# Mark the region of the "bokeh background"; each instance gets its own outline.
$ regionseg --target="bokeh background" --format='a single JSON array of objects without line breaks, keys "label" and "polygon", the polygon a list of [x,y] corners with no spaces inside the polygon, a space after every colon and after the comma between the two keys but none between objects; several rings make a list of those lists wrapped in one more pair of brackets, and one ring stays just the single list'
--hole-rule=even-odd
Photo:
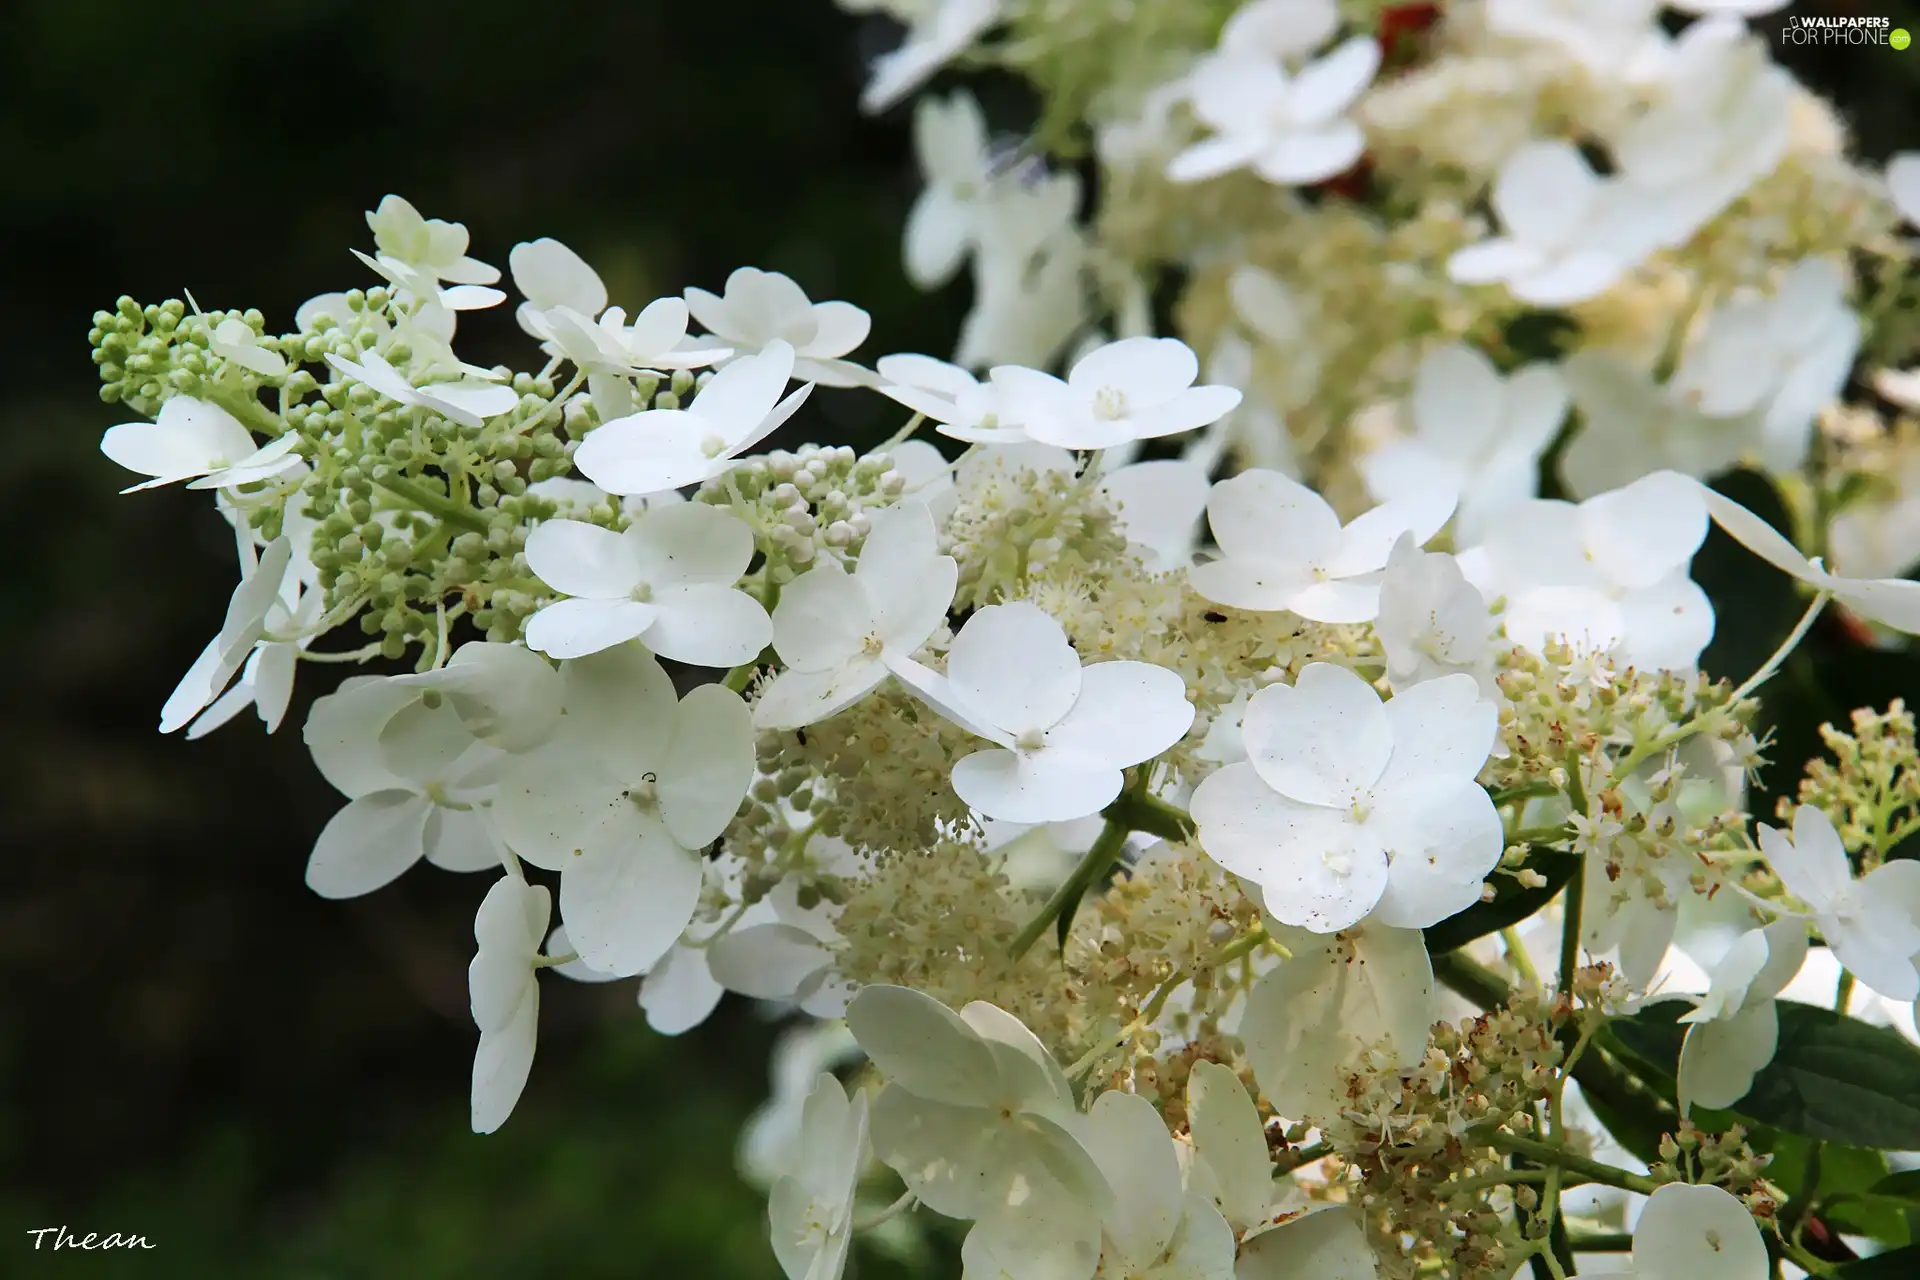
[{"label": "bokeh background", "polygon": [[[875,317],[867,352],[951,349],[967,288],[920,296],[901,278],[897,237],[916,185],[906,113],[868,121],[855,108],[865,61],[893,40],[883,21],[850,18],[823,0],[462,0],[384,0],[378,6],[227,0],[158,7],[126,0],[7,0],[0,14],[0,852],[0,1274],[351,1277],[774,1277],[760,1197],[733,1176],[735,1134],[765,1093],[772,1022],[738,1003],[678,1042],[648,1031],[625,983],[613,989],[544,982],[541,1049],[527,1093],[504,1131],[484,1140],[468,1133],[466,1091],[473,1041],[464,980],[482,879],[424,871],[347,905],[316,900],[300,878],[313,837],[340,802],[312,769],[297,728],[337,672],[306,668],[286,728],[270,739],[249,715],[197,744],[156,734],[158,707],[219,620],[234,577],[230,539],[203,496],[177,488],[119,498],[126,477],[96,450],[122,411],[99,403],[85,338],[91,313],[126,292],[147,303],[192,292],[206,307],[260,307],[278,329],[308,295],[368,282],[345,250],[369,242],[361,214],[389,190],[472,230],[475,255],[503,266],[516,241],[552,234],[584,253],[629,308],[750,264],[791,273],[816,298],[849,298]],[[1920,51],[1786,51],[1784,58],[1841,104],[1870,156],[1914,145]],[[1920,690],[1913,662],[1869,652],[1829,627],[1794,667],[1779,758],[1806,758],[1814,725],[1845,707]],[[1789,626],[1799,603],[1711,545],[1699,571],[1723,610],[1710,670],[1743,674]],[[893,425],[867,396],[819,395],[802,428],[813,438],[868,444]],[[140,1233],[157,1247],[141,1254],[31,1254],[26,1231],[66,1223],[76,1231]],[[462,320],[463,356],[524,362],[530,350],[505,309]],[[1920,32],[1915,4],[1800,3],[1798,10],[1884,14]],[[1020,103],[1002,86],[991,107],[1017,128]],[[899,1273],[868,1257],[865,1276]]]}]

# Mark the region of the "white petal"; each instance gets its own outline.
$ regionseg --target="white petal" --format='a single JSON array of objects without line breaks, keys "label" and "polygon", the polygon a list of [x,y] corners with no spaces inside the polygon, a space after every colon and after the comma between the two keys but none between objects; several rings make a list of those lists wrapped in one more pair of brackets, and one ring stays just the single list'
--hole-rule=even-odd
[{"label": "white petal", "polygon": [[1340,543],[1341,529],[1337,515],[1318,494],[1277,471],[1249,470],[1214,485],[1208,496],[1207,513],[1214,538],[1230,558],[1311,564],[1333,557]]},{"label": "white petal", "polygon": [[524,630],[527,647],[558,659],[574,659],[597,653],[641,636],[660,619],[661,613],[655,605],[615,599],[565,599],[549,605],[530,617]]},{"label": "white petal", "polygon": [[1375,784],[1387,768],[1395,746],[1392,723],[1378,695],[1360,676],[1333,663],[1313,663],[1304,668],[1293,686],[1277,684],[1261,689],[1249,700],[1243,724],[1243,736],[1249,760],[1265,782],[1282,795],[1313,805],[1346,806],[1358,792]]},{"label": "white petal", "polygon": [[518,1007],[510,1023],[495,1031],[483,1032],[475,1055],[471,1091],[471,1128],[478,1134],[492,1133],[504,1123],[513,1110],[529,1076],[537,1045],[538,985],[529,982],[525,999]]},{"label": "white petal", "polygon": [[725,991],[709,972],[709,957],[694,949],[677,946],[672,948],[647,973],[640,986],[638,1000],[650,1028],[662,1035],[675,1036],[699,1026],[712,1013]]},{"label": "white petal", "polygon": [[1214,1204],[1238,1232],[1266,1218],[1274,1193],[1271,1161],[1260,1117],[1251,1097],[1233,1070],[1217,1062],[1195,1062],[1188,1082],[1188,1114],[1193,1144],[1212,1176],[1217,1198]]},{"label": "white petal", "polygon": [[584,475],[607,492],[623,496],[644,495],[695,484],[717,473],[716,461],[702,448],[708,430],[702,419],[685,410],[648,410],[601,424],[581,442],[574,455],[574,463]]},{"label": "white petal", "polygon": [[1273,791],[1250,764],[1231,764],[1201,782],[1189,803],[1202,848],[1225,868],[1260,885],[1267,909],[1282,922],[1328,934],[1349,927],[1365,918],[1378,901],[1388,882],[1388,862],[1378,844],[1365,837],[1343,811],[1298,804]]},{"label": "white petal", "polygon": [[1082,669],[1080,694],[1071,711],[1045,734],[1046,748],[1066,750],[1088,761],[1121,770],[1156,757],[1180,741],[1194,722],[1195,710],[1187,700],[1184,681],[1178,673],[1147,662],[1119,661],[1097,663]]},{"label": "white petal", "polygon": [[790,924],[770,923],[739,928],[714,942],[708,950],[708,963],[715,979],[725,988],[751,998],[767,1000],[791,999],[803,980],[825,966],[831,958],[817,938]]},{"label": "white petal", "polygon": [[978,609],[956,635],[948,654],[948,679],[967,710],[977,713],[993,726],[1015,735],[1033,729],[1044,730],[1058,723],[1075,704],[1083,679],[1080,661],[1059,623],[1030,602],[1017,602]]},{"label": "white petal", "polygon": [[786,342],[774,341],[757,354],[737,359],[715,374],[711,382],[694,397],[692,412],[704,423],[709,424],[731,442],[756,431],[777,405],[793,372],[794,350]]},{"label": "white petal", "polygon": [[760,690],[753,707],[754,724],[759,729],[788,730],[806,727],[832,716],[852,705],[885,680],[889,670],[881,660],[854,660],[840,667],[824,671],[785,670]]},{"label": "white petal", "polygon": [[716,839],[735,815],[752,781],[754,766],[753,731],[750,714],[739,695],[717,683],[695,687],[677,706],[670,752],[660,767],[658,784],[662,814],[673,837],[688,849],[698,849]]},{"label": "white petal", "polygon": [[1384,705],[1392,737],[1392,755],[1378,785],[1382,793],[1419,781],[1442,777],[1468,782],[1476,776],[1491,752],[1498,729],[1498,709],[1480,697],[1479,687],[1470,675],[1455,674],[1424,682],[1400,691]]},{"label": "white petal", "polygon": [[648,509],[624,536],[632,548],[640,579],[655,587],[700,584],[734,585],[746,572],[754,553],[753,529],[728,511],[705,503],[693,502]]},{"label": "white petal", "polygon": [[395,880],[423,856],[424,829],[433,805],[423,797],[404,791],[381,791],[353,800],[330,819],[317,839],[306,870],[307,885],[323,898],[342,899],[368,894]]},{"label": "white petal", "polygon": [[[984,1105],[992,1095],[996,1074],[991,1053],[959,1015],[928,995],[907,988],[883,984],[864,987],[849,1004],[846,1023],[861,1047],[886,1079],[918,1099],[964,1107]],[[876,1131],[876,1151],[881,1145]]]},{"label": "white petal", "polygon": [[560,241],[549,237],[515,245],[509,256],[509,268],[516,287],[535,308],[542,310],[565,306],[585,316],[597,316],[607,305],[607,291],[599,276],[580,256]]},{"label": "white petal", "polygon": [[1788,891],[1817,911],[1826,909],[1852,885],[1852,872],[1844,846],[1830,819],[1815,805],[1800,805],[1794,813],[1792,838],[1765,823],[1757,824],[1759,848]]},{"label": "white petal", "polygon": [[1749,1093],[1755,1074],[1771,1061],[1777,1046],[1778,1019],[1776,1006],[1770,999],[1725,1018],[1695,1023],[1687,1028],[1678,1063],[1678,1094],[1683,1114],[1693,1105],[1718,1109],[1732,1107]]},{"label": "white petal", "polygon": [[730,587],[710,583],[662,588],[654,592],[654,616],[641,639],[662,658],[697,666],[731,667],[750,662],[766,648],[773,635],[772,624],[762,605],[754,598]]},{"label": "white petal", "polygon": [[1754,1280],[1769,1273],[1765,1244],[1756,1224],[1740,1201],[1722,1188],[1676,1183],[1662,1186],[1653,1193],[1642,1210],[1634,1234],[1634,1266],[1640,1280]]},{"label": "white petal", "polygon": [[963,758],[953,765],[952,785],[956,795],[986,816],[1019,823],[1069,821],[1096,813],[1112,802],[1125,784],[1122,770],[1064,753],[1039,752],[1025,753],[992,747]]},{"label": "white petal", "polygon": [[923,504],[907,503],[872,513],[871,527],[858,558],[855,573],[871,607],[874,626],[888,646],[909,657],[944,623],[957,585],[958,566],[952,557],[939,555],[934,515]]},{"label": "white petal", "polygon": [[624,977],[641,973],[655,965],[682,935],[697,906],[703,877],[699,857],[679,845],[657,818],[629,825],[629,839],[616,846],[590,848],[567,862],[561,879],[560,900],[562,915],[583,962],[601,972]]},{"label": "white petal", "polygon": [[642,580],[636,546],[629,537],[592,524],[568,519],[552,519],[539,524],[527,535],[525,552],[530,570],[549,586],[565,595],[606,600],[624,600]]},{"label": "white petal", "polygon": [[1355,1211],[1345,1206],[1318,1206],[1246,1241],[1234,1274],[1237,1280],[1290,1280],[1310,1276],[1315,1280],[1375,1280],[1379,1273],[1379,1263]]},{"label": "white petal", "polygon": [[1368,36],[1354,36],[1331,52],[1302,69],[1294,79],[1291,89],[1291,107],[1294,119],[1304,122],[1330,121],[1348,108],[1372,79],[1382,61],[1379,42]]},{"label": "white petal", "polygon": [[1115,1196],[1113,1208],[1105,1223],[1109,1259],[1119,1274],[1136,1274],[1150,1267],[1168,1246],[1181,1219],[1184,1199],[1180,1168],[1168,1130],[1151,1102],[1139,1095],[1110,1090],[1100,1095],[1090,1111],[1086,1133],[1087,1150],[1104,1172]]},{"label": "white petal", "polygon": [[772,644],[790,669],[806,672],[832,671],[861,655],[865,637],[875,629],[866,591],[833,560],[822,558],[811,568],[786,585],[772,615]]},{"label": "white petal", "polygon": [[318,770],[327,781],[350,798],[402,785],[375,748],[382,731],[397,712],[417,696],[413,690],[387,680],[367,678],[346,682],[337,692],[315,700],[302,733]]},{"label": "white petal", "polygon": [[1708,516],[1698,483],[1672,472],[1656,472],[1619,489],[1593,497],[1580,505],[1579,512],[1585,550],[1596,567],[1611,582],[1625,588],[1649,587],[1687,563],[1705,538]]},{"label": "white petal", "polygon": [[1376,918],[1385,925],[1403,928],[1428,928],[1480,901],[1483,879],[1498,865],[1505,846],[1500,818],[1487,792],[1468,778],[1443,779],[1428,777],[1408,788],[1378,794],[1379,808],[1366,825],[1386,849],[1390,863],[1387,884],[1376,909]]}]

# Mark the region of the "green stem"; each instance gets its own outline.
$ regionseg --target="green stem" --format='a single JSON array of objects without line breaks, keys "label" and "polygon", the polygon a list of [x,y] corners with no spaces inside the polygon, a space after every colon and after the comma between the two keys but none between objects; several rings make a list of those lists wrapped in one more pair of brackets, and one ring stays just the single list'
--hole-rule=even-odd
[{"label": "green stem", "polygon": [[1776,650],[1732,695],[1732,701],[1737,702],[1752,692],[1773,675],[1806,635],[1832,596],[1827,590],[1818,591],[1795,627]]},{"label": "green stem", "polygon": [[1630,1252],[1633,1246],[1632,1236],[1627,1233],[1592,1233],[1569,1235],[1570,1246],[1577,1252],[1597,1253]]},{"label": "green stem", "polygon": [[373,481],[376,486],[412,504],[415,508],[468,531],[484,535],[489,531],[487,521],[477,510],[454,503],[451,499],[434,493],[422,485],[403,477],[395,476],[387,479]]},{"label": "green stem", "polygon": [[1496,807],[1503,807],[1514,802],[1534,798],[1542,798],[1556,794],[1559,790],[1549,782],[1538,781],[1501,789],[1490,792],[1490,797]]},{"label": "green stem", "polygon": [[[1130,829],[1125,822],[1110,815],[1100,833],[1073,872],[1050,897],[1039,913],[1022,931],[1012,945],[1011,952],[1014,959],[1022,957],[1054,921],[1076,906],[1086,891],[1108,872],[1120,854]],[[1122,802],[1116,801],[1110,812]]]},{"label": "green stem", "polygon": [[1846,1014],[1850,1003],[1850,999],[1855,983],[1855,978],[1851,971],[1842,969],[1836,984],[1836,991],[1833,1007],[1836,1012]]},{"label": "green stem", "polygon": [[1192,838],[1197,828],[1188,812],[1143,790],[1128,790],[1106,809],[1103,814],[1111,821],[1124,822],[1132,830],[1146,833],[1174,842],[1183,842]]},{"label": "green stem", "polygon": [[1556,1167],[1574,1172],[1591,1181],[1642,1194],[1652,1194],[1660,1185],[1651,1178],[1593,1160],[1563,1146],[1527,1138],[1495,1129],[1483,1136],[1487,1145],[1508,1154],[1521,1156],[1550,1168]]},{"label": "green stem", "polygon": [[1289,1155],[1275,1162],[1274,1171],[1276,1176],[1283,1175],[1325,1158],[1334,1153],[1330,1143],[1323,1141],[1296,1149]]}]

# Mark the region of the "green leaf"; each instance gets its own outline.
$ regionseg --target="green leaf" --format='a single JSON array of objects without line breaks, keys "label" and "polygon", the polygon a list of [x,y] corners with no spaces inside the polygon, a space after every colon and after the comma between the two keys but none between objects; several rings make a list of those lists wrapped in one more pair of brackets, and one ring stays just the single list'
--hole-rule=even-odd
[{"label": "green leaf", "polygon": [[[1920,1050],[1892,1029],[1873,1026],[1818,1006],[1782,1001],[1777,1003],[1780,1025],[1775,1059],[1756,1076],[1751,1091],[1732,1108],[1741,1116],[1783,1131],[1850,1146],[1890,1150],[1920,1149]],[[1638,1062],[1672,1079],[1684,1030],[1673,1022],[1683,1003],[1671,1000],[1651,1006],[1633,1017],[1614,1020],[1607,1028],[1608,1038]]]},{"label": "green leaf", "polygon": [[1871,1257],[1844,1264],[1829,1274],[1836,1280],[1911,1280],[1920,1274],[1920,1245],[1910,1245]]},{"label": "green leaf", "polygon": [[1501,875],[1494,880],[1495,894],[1493,900],[1480,902],[1425,930],[1424,935],[1430,953],[1437,955],[1460,948],[1479,938],[1516,924],[1534,915],[1558,894],[1580,865],[1580,859],[1575,855],[1549,850],[1537,850],[1524,865],[1546,877],[1546,884],[1537,888],[1524,887],[1510,875]]},{"label": "green leaf", "polygon": [[[1774,1158],[1767,1171],[1768,1178],[1784,1189],[1795,1202],[1818,1202],[1820,1218],[1844,1234],[1866,1236],[1888,1246],[1905,1246],[1912,1239],[1907,1218],[1908,1204],[1896,1198],[1877,1194],[1876,1188],[1888,1178],[1885,1153],[1870,1148],[1823,1143],[1797,1135],[1761,1129],[1752,1140],[1756,1148],[1770,1148]],[[1817,1187],[1810,1197],[1805,1182],[1811,1150],[1817,1145],[1820,1149]]]},{"label": "green leaf", "polygon": [[1920,1168],[1892,1174],[1873,1184],[1869,1189],[1873,1195],[1904,1200],[1920,1207]]}]

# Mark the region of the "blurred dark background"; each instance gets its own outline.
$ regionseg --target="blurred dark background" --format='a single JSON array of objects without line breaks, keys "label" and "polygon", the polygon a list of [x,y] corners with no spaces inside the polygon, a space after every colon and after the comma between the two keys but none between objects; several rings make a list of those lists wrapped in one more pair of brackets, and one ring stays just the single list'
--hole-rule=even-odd
[{"label": "blurred dark background", "polygon": [[[298,733],[308,703],[339,677],[306,667],[285,728],[269,739],[249,714],[197,744],[155,733],[159,705],[219,621],[234,578],[230,542],[204,495],[174,488],[119,498],[126,476],[97,453],[99,434],[125,415],[99,402],[85,339],[91,313],[124,293],[151,303],[191,290],[206,307],[259,307],[277,332],[308,295],[369,282],[346,248],[371,246],[361,214],[389,190],[472,230],[475,255],[503,267],[514,242],[552,234],[586,255],[628,309],[747,264],[789,272],[817,299],[848,298],[873,313],[875,338],[861,353],[951,349],[966,291],[916,295],[898,268],[899,231],[916,186],[905,111],[868,121],[855,108],[865,61],[893,37],[818,0],[606,1],[394,0],[371,6],[232,0],[159,7],[120,0],[10,0],[0,7],[0,353],[0,546],[7,558],[0,615],[0,1273],[280,1277],[778,1276],[764,1239],[762,1198],[733,1175],[739,1123],[765,1095],[771,1024],[736,1003],[677,1043],[646,1030],[627,983],[611,990],[544,981],[541,1046],[528,1092],[503,1132],[483,1140],[467,1132],[467,1081],[475,1033],[465,1010],[472,913],[487,881],[420,870],[365,900],[323,903],[301,884],[311,839],[340,802],[313,770]],[[1791,53],[1801,72],[1842,101],[1872,154],[1910,145],[1920,54]],[[820,396],[804,430],[857,445],[891,428],[867,397]],[[75,1231],[140,1233],[157,1247],[141,1254],[31,1253],[26,1231],[65,1223]],[[462,355],[482,363],[531,357],[506,308],[462,320]],[[1728,635],[1763,654],[1786,628],[1768,620]],[[1912,5],[1798,7],[1890,14],[1919,31]]]}]

